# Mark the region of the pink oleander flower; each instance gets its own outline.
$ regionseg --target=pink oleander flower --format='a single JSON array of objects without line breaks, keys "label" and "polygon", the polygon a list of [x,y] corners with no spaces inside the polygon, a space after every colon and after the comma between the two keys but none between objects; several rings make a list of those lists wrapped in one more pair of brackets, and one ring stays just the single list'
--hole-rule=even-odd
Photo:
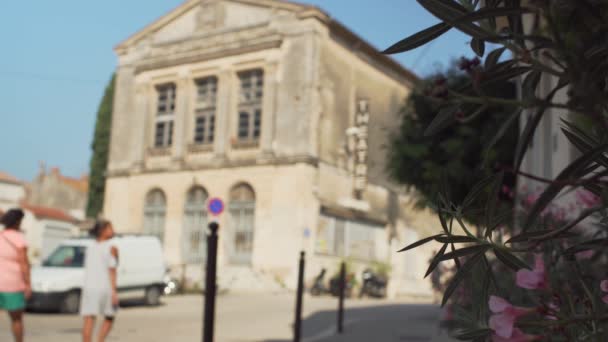
[{"label": "pink oleander flower", "polygon": [[532,290],[539,289],[543,289],[547,287],[546,273],[544,261],[542,255],[536,253],[535,258],[535,265],[533,270],[523,269],[517,272],[516,277],[516,283],[519,287]]},{"label": "pink oleander flower", "polygon": [[[602,280],[600,284],[600,289],[604,292],[608,292],[608,280]],[[607,304],[608,304],[608,295],[606,295],[602,297],[602,301]]]},{"label": "pink oleander flower", "polygon": [[[507,339],[512,338],[515,332],[514,324],[519,317],[526,315],[534,311],[534,309],[518,307],[514,306],[503,298],[495,296],[491,296],[489,300],[489,307],[492,313],[493,313],[489,321],[489,327],[494,331],[494,335],[498,337]],[[504,340],[508,342],[512,340]]]},{"label": "pink oleander flower", "polygon": [[545,315],[545,319],[546,318],[550,320],[555,320],[559,319],[552,313],[556,313],[560,311],[560,309],[558,305],[554,302],[549,302],[547,305],[547,311],[549,311],[549,314]]},{"label": "pink oleander flower", "polygon": [[599,205],[601,202],[601,198],[592,193],[586,190],[580,190],[576,192],[576,197],[579,203],[588,208],[594,207]]},{"label": "pink oleander flower", "polygon": [[526,334],[521,330],[517,328],[516,328],[514,329],[513,330],[513,334],[508,338],[504,338],[500,336],[496,335],[492,335],[492,342],[527,342],[540,340],[540,336]]},{"label": "pink oleander flower", "polygon": [[554,218],[559,221],[564,221],[566,218],[566,210],[562,208],[559,208],[555,210],[553,214]]},{"label": "pink oleander flower", "polygon": [[528,194],[525,199],[524,202],[527,206],[531,206],[537,201],[540,196],[539,193],[531,193],[533,194]]},{"label": "pink oleander flower", "polygon": [[514,196],[514,192],[509,186],[505,185],[503,185],[502,188],[502,193],[510,198],[513,198]]},{"label": "pink oleander flower", "polygon": [[577,260],[586,260],[592,258],[594,254],[594,251],[592,250],[587,250],[583,251],[575,253],[575,256]]}]

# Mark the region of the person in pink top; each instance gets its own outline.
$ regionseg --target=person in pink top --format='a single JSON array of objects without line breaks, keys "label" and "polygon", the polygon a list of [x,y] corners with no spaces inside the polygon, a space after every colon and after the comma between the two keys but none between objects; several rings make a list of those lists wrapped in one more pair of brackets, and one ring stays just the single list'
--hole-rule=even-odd
[{"label": "person in pink top", "polygon": [[31,296],[30,273],[29,261],[27,255],[27,244],[20,230],[21,223],[24,216],[23,210],[17,209],[11,209],[0,219],[0,223],[5,227],[0,233],[0,310],[7,311],[11,319],[12,331],[16,342],[23,342],[24,329],[23,318],[23,313],[26,306],[26,300]]}]

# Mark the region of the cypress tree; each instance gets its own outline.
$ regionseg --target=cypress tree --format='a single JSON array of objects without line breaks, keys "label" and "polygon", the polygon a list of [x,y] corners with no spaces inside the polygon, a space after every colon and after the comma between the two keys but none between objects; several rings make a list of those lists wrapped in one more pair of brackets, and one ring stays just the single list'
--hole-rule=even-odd
[{"label": "cypress tree", "polygon": [[86,212],[87,217],[92,218],[96,218],[103,208],[105,188],[106,172],[109,154],[112,114],[115,79],[115,75],[113,75],[105,90],[104,95],[98,109],[92,146],[92,156],[90,162],[89,191]]}]

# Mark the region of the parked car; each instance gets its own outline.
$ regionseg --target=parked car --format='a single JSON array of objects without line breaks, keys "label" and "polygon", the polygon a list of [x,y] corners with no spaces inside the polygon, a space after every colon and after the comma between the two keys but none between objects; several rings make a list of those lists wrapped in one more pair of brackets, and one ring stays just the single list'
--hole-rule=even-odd
[{"label": "parked car", "polygon": [[[32,269],[32,286],[33,294],[28,303],[28,309],[58,310],[64,313],[75,313],[79,312],[81,290],[84,279],[84,263],[87,247],[94,242],[91,238],[68,239],[61,243],[40,266]],[[147,305],[158,305],[165,288],[165,265],[160,241],[156,237],[148,236],[118,236],[111,240],[119,252],[119,265],[117,271],[117,285],[120,299],[142,298]]]}]

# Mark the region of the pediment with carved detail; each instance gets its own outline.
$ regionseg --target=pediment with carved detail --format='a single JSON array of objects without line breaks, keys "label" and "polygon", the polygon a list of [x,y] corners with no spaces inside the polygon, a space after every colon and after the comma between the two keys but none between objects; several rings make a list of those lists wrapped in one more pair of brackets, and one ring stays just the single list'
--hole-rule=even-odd
[{"label": "pediment with carved detail", "polygon": [[134,46],[149,45],[156,46],[170,44],[188,40],[195,40],[205,36],[212,36],[218,33],[243,30],[244,28],[261,26],[270,23],[273,19],[289,17],[295,18],[296,14],[310,9],[312,7],[281,0],[190,0],[134,35],[117,46],[117,51]]},{"label": "pediment with carved detail", "polygon": [[220,1],[216,0],[202,0],[197,15],[195,26],[195,31],[199,32],[203,31],[211,31],[219,28],[224,25],[225,15],[225,8],[224,4]]}]

